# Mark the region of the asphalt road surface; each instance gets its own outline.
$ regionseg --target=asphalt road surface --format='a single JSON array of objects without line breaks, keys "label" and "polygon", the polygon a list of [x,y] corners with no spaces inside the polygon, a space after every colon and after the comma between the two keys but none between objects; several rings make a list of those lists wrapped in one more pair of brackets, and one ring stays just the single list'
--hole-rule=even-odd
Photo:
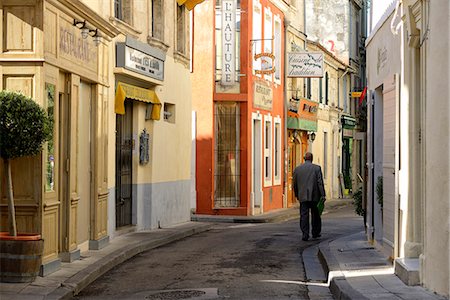
[{"label": "asphalt road surface", "polygon": [[355,215],[351,206],[338,208],[329,213],[323,215],[323,226],[321,239],[304,242],[301,238],[298,219],[280,223],[258,224],[232,224],[218,223],[209,231],[140,254],[125,262],[99,278],[73,299],[138,299],[161,300],[184,299],[198,300],[211,299],[241,299],[245,300],[280,299],[309,299],[301,253],[304,249],[327,239],[333,239],[339,236],[361,231],[363,222],[361,218]]}]

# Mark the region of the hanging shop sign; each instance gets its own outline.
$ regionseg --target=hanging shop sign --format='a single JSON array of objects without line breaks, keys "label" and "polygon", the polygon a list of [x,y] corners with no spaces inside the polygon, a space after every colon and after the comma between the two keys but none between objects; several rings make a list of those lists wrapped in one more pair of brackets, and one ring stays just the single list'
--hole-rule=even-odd
[{"label": "hanging shop sign", "polygon": [[288,115],[287,126],[291,129],[295,129],[311,131],[317,131],[317,121],[318,103],[316,102],[305,99],[300,99],[292,98],[289,100]]},{"label": "hanging shop sign", "polygon": [[288,116],[298,118],[300,118],[312,120],[317,120],[318,103],[316,102],[305,99],[299,99],[291,98],[289,101],[289,107]]},{"label": "hanging shop sign", "polygon": [[343,115],[341,119],[342,126],[343,128],[352,129],[356,126],[356,119],[354,117]]},{"label": "hanging shop sign", "polygon": [[274,63],[275,59],[275,55],[272,53],[260,53],[254,55],[254,60],[256,61],[260,60],[261,69],[259,70],[255,70],[256,75],[257,74],[261,74],[265,75],[267,74],[271,74],[275,72],[275,65]]},{"label": "hanging shop sign", "polygon": [[222,0],[222,17],[221,21],[222,29],[222,74],[221,85],[235,85],[235,78],[236,70],[235,66],[236,58],[235,48],[236,20],[236,7],[235,0]]},{"label": "hanging shop sign", "polygon": [[288,54],[288,77],[303,78],[314,78],[323,77],[323,64],[324,56],[322,52],[292,52]]},{"label": "hanging shop sign", "polygon": [[272,110],[273,94],[272,88],[269,86],[263,83],[258,82],[254,82],[254,106],[263,109],[268,110]]}]

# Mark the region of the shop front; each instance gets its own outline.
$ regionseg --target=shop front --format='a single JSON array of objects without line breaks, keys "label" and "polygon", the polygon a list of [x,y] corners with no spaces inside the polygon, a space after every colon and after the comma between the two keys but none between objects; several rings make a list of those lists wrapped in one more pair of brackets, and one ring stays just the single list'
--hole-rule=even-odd
[{"label": "shop front", "polygon": [[304,156],[307,151],[311,151],[310,147],[310,143],[314,141],[317,130],[317,119],[318,103],[310,100],[293,98],[289,99],[287,126],[288,136],[288,161],[287,182],[288,186],[287,201],[288,207],[295,205],[297,202],[293,190],[293,184],[292,179],[295,168],[300,164],[304,162]]},{"label": "shop front", "polygon": [[[0,54],[1,72],[1,88],[20,91],[30,96],[46,109],[54,125],[52,139],[44,145],[42,155],[19,159],[13,163],[13,174],[18,232],[39,232],[44,240],[44,251],[40,275],[44,276],[59,269],[61,262],[71,262],[80,258],[80,251],[101,248],[108,242],[107,229],[107,165],[105,160],[107,143],[105,119],[107,112],[109,76],[104,63],[110,59],[108,49],[111,38],[118,34],[117,30],[84,5],[74,5],[68,1],[12,1],[3,1],[0,8],[6,24],[2,29],[7,41]],[[1,200],[2,228],[7,219],[5,201]],[[19,35],[16,28],[21,28]]]},{"label": "shop front", "polygon": [[352,157],[354,146],[354,129],[356,125],[356,119],[350,116],[344,115],[341,117],[342,131],[342,170],[344,186],[343,191],[344,196],[349,195],[352,191],[353,184],[352,180],[353,176],[352,175],[353,163]]},{"label": "shop front", "polygon": [[[116,67],[114,71],[115,79],[115,102],[114,106],[115,120],[115,198],[110,204],[114,203],[115,222],[111,227],[112,232],[129,226],[148,227],[143,224],[145,219],[150,220],[150,215],[142,209],[139,214],[138,207],[145,206],[146,197],[151,199],[151,189],[148,189],[148,185],[151,181],[152,163],[152,142],[154,142],[154,134],[155,122],[161,122],[161,109],[162,105],[156,91],[161,89],[163,84],[166,55],[160,50],[127,36],[124,42],[116,42]],[[137,184],[143,181],[147,184]]]}]

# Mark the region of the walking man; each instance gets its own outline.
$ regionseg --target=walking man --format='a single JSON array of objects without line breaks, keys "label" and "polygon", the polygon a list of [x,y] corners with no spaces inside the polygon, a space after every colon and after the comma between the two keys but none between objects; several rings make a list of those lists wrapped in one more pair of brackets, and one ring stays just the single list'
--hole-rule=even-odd
[{"label": "walking man", "polygon": [[303,235],[302,240],[306,242],[309,238],[309,213],[311,210],[312,236],[313,238],[317,238],[321,236],[321,217],[317,205],[320,199],[326,197],[324,188],[322,171],[320,166],[312,163],[313,159],[312,153],[308,152],[305,155],[305,162],[295,168],[293,176],[294,192],[296,197],[300,203],[300,227]]}]

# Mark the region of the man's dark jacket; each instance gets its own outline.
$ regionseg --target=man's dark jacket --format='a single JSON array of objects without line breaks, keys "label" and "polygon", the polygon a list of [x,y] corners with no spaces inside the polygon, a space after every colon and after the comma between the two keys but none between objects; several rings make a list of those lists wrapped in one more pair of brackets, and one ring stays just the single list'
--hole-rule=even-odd
[{"label": "man's dark jacket", "polygon": [[306,162],[296,167],[294,171],[293,178],[294,191],[295,195],[300,202],[313,201],[318,202],[322,196],[325,198],[325,193],[322,174],[321,167],[318,165],[314,164],[309,161],[304,161]]}]

